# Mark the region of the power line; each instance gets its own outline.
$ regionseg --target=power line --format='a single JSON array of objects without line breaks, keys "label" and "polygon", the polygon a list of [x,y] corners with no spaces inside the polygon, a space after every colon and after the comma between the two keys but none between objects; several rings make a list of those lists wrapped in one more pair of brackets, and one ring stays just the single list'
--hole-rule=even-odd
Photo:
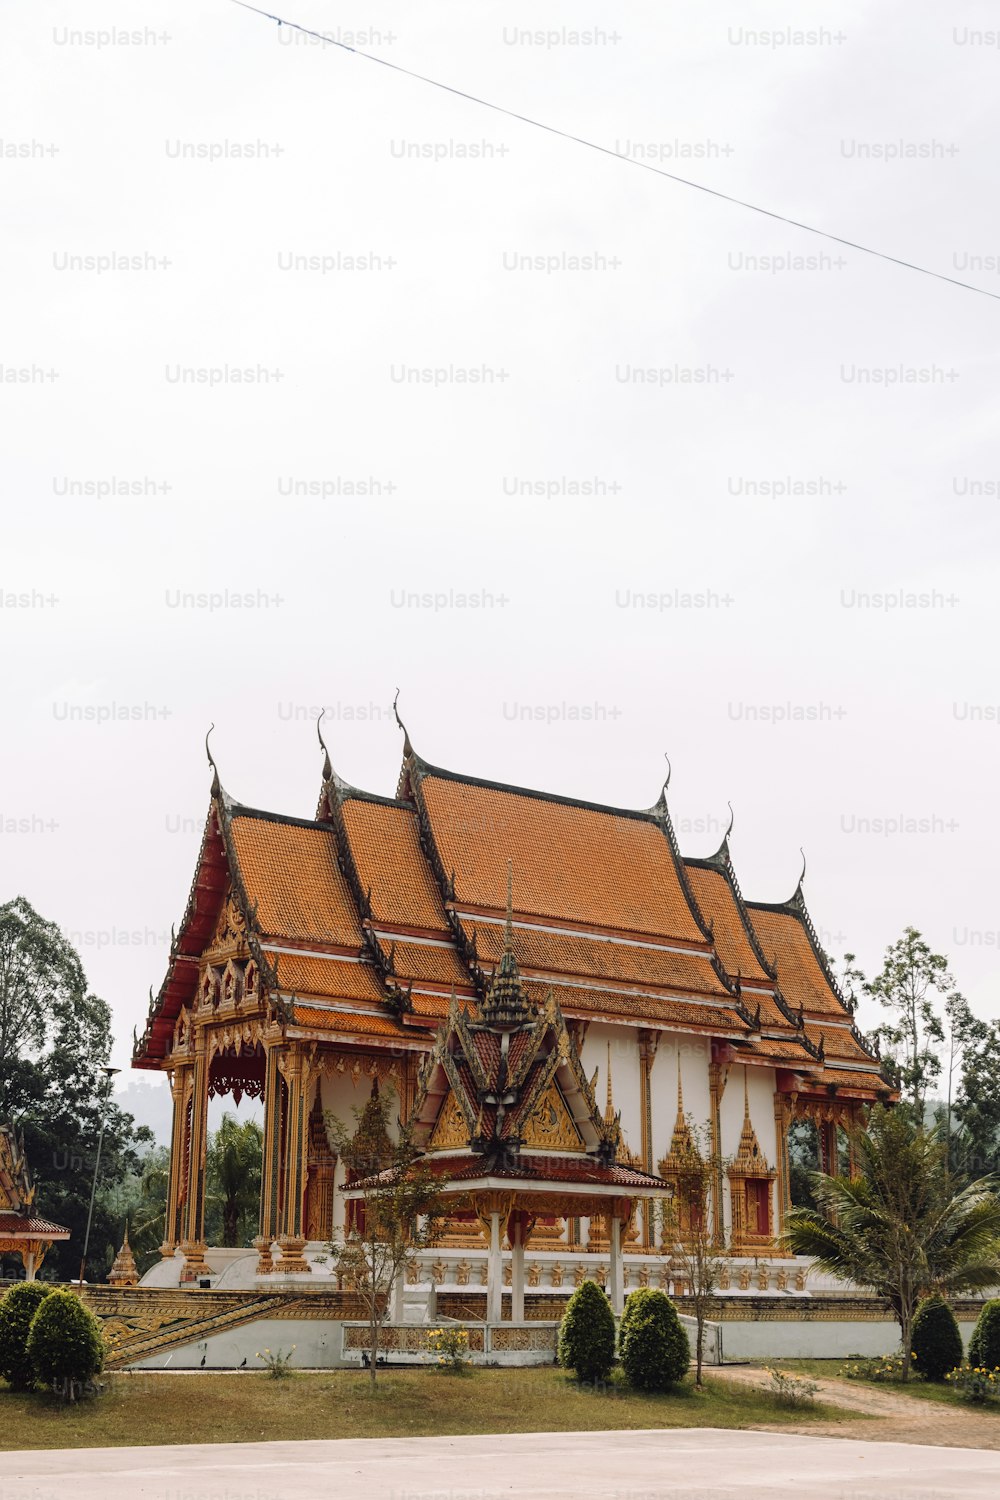
[{"label": "power line", "polygon": [[1000,300],[1000,295],[926,267],[832,233],[666,170],[652,164],[623,154],[599,143],[521,113],[347,44],[335,38],[313,30],[240,0],[231,2],[289,28],[460,98],[561,138],[729,203],[874,257],[995,300]]}]

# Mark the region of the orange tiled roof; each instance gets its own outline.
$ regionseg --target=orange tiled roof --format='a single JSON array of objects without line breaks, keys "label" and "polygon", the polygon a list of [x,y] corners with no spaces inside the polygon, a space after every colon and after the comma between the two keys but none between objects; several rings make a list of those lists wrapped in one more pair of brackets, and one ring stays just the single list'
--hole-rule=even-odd
[{"label": "orange tiled roof", "polygon": [[614,993],[597,988],[559,985],[534,980],[524,980],[524,987],[535,1004],[542,1005],[551,988],[561,1008],[568,1013],[579,1011],[614,1016],[632,1017],[671,1024],[688,1025],[697,1030],[709,1030],[718,1035],[732,1033],[745,1034],[746,1027],[734,1011],[726,1007],[715,1007],[646,995]]},{"label": "orange tiled roof", "polygon": [[806,1011],[821,1011],[842,1018],[847,1014],[825,974],[813,946],[804,922],[795,912],[748,903],[749,913],[765,955],[776,960],[778,985],[787,1003],[796,1009],[800,1003]]},{"label": "orange tiled roof", "polygon": [[729,975],[740,974],[744,979],[768,982],[768,977],[760,962],[748,937],[732,887],[722,871],[687,861],[685,867],[696,900],[705,919],[712,924],[714,944],[720,960]]},{"label": "orange tiled roof", "polygon": [[400,1037],[404,1033],[401,1027],[393,1018],[361,1013],[296,1005],[294,1025],[309,1029],[361,1035],[386,1036]]},{"label": "orange tiled roof", "polygon": [[455,870],[456,901],[504,910],[507,860],[514,860],[516,904],[520,912],[700,943],[705,940],[682,887],[665,831],[652,817],[603,810],[515,790],[464,781],[430,772],[420,780],[419,789],[445,871]]},{"label": "orange tiled roof", "polygon": [[853,1093],[866,1092],[886,1098],[894,1095],[894,1090],[878,1072],[858,1071],[836,1068],[827,1068],[807,1081],[806,1087],[811,1088],[821,1086],[825,1089],[831,1085],[840,1090],[849,1090]]},{"label": "orange tiled roof", "polygon": [[386,997],[372,964],[347,960],[307,957],[278,950],[269,953],[270,960],[277,963],[279,992],[382,1003]]},{"label": "orange tiled roof", "polygon": [[406,943],[403,939],[383,939],[383,949],[393,952],[393,972],[400,983],[405,983],[410,980],[423,981],[449,986],[466,987],[470,985],[470,975],[452,945],[447,948],[428,944]]},{"label": "orange tiled roof", "polygon": [[766,1036],[759,1041],[740,1046],[739,1053],[740,1058],[746,1050],[757,1057],[786,1061],[797,1067],[813,1069],[821,1066],[801,1043],[792,1038],[777,1038]]},{"label": "orange tiled roof", "polygon": [[449,1007],[449,998],[443,995],[428,995],[415,993],[411,996],[413,1011],[416,1016],[437,1019],[443,1019],[448,1015]]},{"label": "orange tiled roof", "polygon": [[839,1025],[828,1025],[807,1021],[805,1027],[806,1034],[813,1045],[818,1047],[822,1038],[825,1055],[831,1058],[856,1061],[863,1064],[877,1066],[875,1060],[859,1042],[849,1029]]},{"label": "orange tiled roof", "polygon": [[331,828],[246,814],[236,808],[231,819],[231,835],[244,885],[251,901],[258,902],[258,926],[263,936],[359,948],[362,936],[354,901],[337,863],[335,837]]},{"label": "orange tiled roof", "polygon": [[419,842],[416,815],[412,808],[349,797],[341,804],[341,814],[362,889],[369,892],[374,923],[447,931],[447,923],[439,888]]},{"label": "orange tiled roof", "polygon": [[[548,932],[539,927],[518,924],[513,931],[514,952],[522,969],[611,980],[723,996],[729,994],[712,966],[708,953],[673,951],[593,938],[580,934]],[[462,919],[463,930],[471,937],[474,929],[480,963],[487,968],[498,962],[504,943],[504,928],[499,922],[486,922],[467,917]]]}]

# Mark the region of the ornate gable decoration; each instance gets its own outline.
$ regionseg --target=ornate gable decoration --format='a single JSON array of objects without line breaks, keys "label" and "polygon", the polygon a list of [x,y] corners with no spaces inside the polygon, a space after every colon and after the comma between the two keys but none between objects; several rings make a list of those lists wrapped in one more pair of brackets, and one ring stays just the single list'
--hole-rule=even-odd
[{"label": "ornate gable decoration", "polygon": [[34,1190],[31,1183],[23,1148],[16,1140],[9,1126],[0,1124],[0,1213],[6,1212],[18,1214],[31,1208],[34,1198]]},{"label": "ornate gable decoration", "polygon": [[230,882],[227,888],[214,933],[205,952],[216,959],[234,955],[244,956],[248,953],[246,924]]},{"label": "ornate gable decoration", "polygon": [[571,1116],[557,1084],[553,1079],[522,1128],[522,1139],[524,1146],[539,1149],[553,1149],[581,1153],[586,1149],[581,1135]]},{"label": "ornate gable decoration", "polygon": [[522,1139],[524,1144],[540,1150],[582,1152],[587,1150],[575,1124],[554,1078],[522,1129]]},{"label": "ornate gable decoration", "polygon": [[469,1148],[469,1131],[463,1110],[453,1091],[445,1097],[428,1144],[431,1151],[459,1148]]}]

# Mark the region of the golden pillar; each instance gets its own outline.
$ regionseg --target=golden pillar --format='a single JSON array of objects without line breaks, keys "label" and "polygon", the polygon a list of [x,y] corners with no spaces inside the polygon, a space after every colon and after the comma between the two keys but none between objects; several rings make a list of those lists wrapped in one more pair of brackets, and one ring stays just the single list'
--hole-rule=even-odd
[{"label": "golden pillar", "polygon": [[170,1085],[172,1097],[172,1121],[168,1183],[164,1222],[164,1239],[158,1250],[164,1258],[171,1258],[183,1236],[182,1214],[187,1195],[186,1191],[188,1174],[187,1151],[189,1143],[189,1120],[193,1079],[191,1065],[179,1064],[170,1072]]},{"label": "golden pillar", "polygon": [[204,1217],[207,1152],[207,1128],[209,1065],[206,1031],[200,1028],[196,1035],[191,1097],[191,1111],[187,1168],[186,1198],[183,1215],[183,1238],[181,1247],[186,1257],[181,1279],[188,1280],[211,1274],[205,1259],[206,1247]]},{"label": "golden pillar", "polygon": [[281,1250],[281,1261],[275,1269],[286,1274],[301,1274],[310,1272],[311,1268],[302,1253],[306,1242],[304,1222],[304,1204],[307,1175],[308,1133],[308,1114],[307,1093],[311,1068],[300,1044],[292,1043],[279,1059],[279,1067],[283,1073],[286,1089],[285,1129],[283,1133],[282,1190],[280,1209],[278,1243]]},{"label": "golden pillar", "polygon": [[260,1205],[258,1231],[254,1244],[258,1252],[257,1275],[269,1274],[273,1270],[272,1247],[280,1231],[278,1220],[280,1193],[281,1152],[284,1084],[279,1067],[280,1049],[276,1043],[265,1043],[264,1124]]},{"label": "golden pillar", "polygon": [[776,1142],[777,1222],[775,1232],[779,1236],[784,1229],[785,1217],[791,1206],[790,1191],[790,1170],[788,1150],[788,1132],[795,1100],[777,1090],[774,1095],[774,1109]]}]

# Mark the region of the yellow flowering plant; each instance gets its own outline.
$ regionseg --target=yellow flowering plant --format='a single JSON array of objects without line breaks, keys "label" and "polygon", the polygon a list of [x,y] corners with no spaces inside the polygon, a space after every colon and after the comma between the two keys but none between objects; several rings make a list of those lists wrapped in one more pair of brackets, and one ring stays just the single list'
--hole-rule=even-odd
[{"label": "yellow flowering plant", "polygon": [[462,1372],[469,1363],[469,1337],[466,1329],[449,1326],[430,1330],[427,1335],[429,1351],[437,1355],[437,1364],[452,1371]]},{"label": "yellow flowering plant", "polygon": [[282,1379],[290,1377],[292,1373],[291,1362],[296,1346],[292,1345],[286,1355],[280,1348],[274,1353],[269,1349],[265,1348],[263,1352],[257,1352],[255,1357],[265,1365],[267,1375],[273,1379]]},{"label": "yellow flowering plant", "polygon": [[990,1400],[1000,1399],[1000,1367],[990,1369],[965,1363],[948,1373],[945,1377],[960,1398],[971,1403],[982,1404]]}]

